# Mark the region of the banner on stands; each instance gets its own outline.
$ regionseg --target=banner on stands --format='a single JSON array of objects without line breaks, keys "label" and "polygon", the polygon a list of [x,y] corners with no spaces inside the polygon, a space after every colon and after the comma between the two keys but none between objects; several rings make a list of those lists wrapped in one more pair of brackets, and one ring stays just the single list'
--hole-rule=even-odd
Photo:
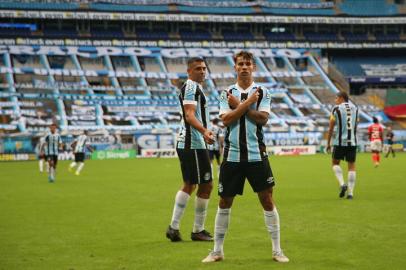
[{"label": "banner on stands", "polygon": [[402,64],[398,63],[399,64],[361,64],[361,66],[366,76],[371,77],[393,77],[406,76],[406,64]]},{"label": "banner on stands", "polygon": [[17,125],[9,124],[0,124],[0,130],[15,130],[19,127]]},{"label": "banner on stands", "polygon": [[[148,48],[155,47],[185,49],[183,48],[196,49],[229,49],[233,48],[238,51],[242,49],[266,49],[270,48],[279,49],[293,49],[300,48],[323,49],[331,48],[350,49],[379,48],[406,48],[406,41],[386,42],[379,41],[357,42],[318,42],[288,41],[275,42],[271,41],[217,41],[207,40],[203,41],[161,40],[157,41],[145,40],[121,40],[69,39],[53,39],[31,38],[22,38],[12,39],[2,38],[0,41],[0,51],[4,51],[4,46],[43,46],[48,47],[59,46],[63,47],[70,46],[104,46],[137,47],[144,47]],[[149,51],[129,50],[132,55],[144,55]],[[86,50],[79,54],[85,56],[90,54]],[[27,54],[33,54],[30,49]],[[59,49],[58,55],[62,55]]]},{"label": "banner on stands", "polygon": [[172,149],[143,149],[142,148],[140,157],[149,158],[170,158],[177,157],[177,154],[175,149],[171,148]]},{"label": "banner on stands", "polygon": [[[43,103],[42,102],[34,101],[15,101],[17,102],[12,101],[9,101],[5,102],[0,102],[0,107],[12,107],[16,106],[29,107],[42,107],[43,105]],[[0,85],[0,87],[8,88],[10,86],[7,84],[6,83],[4,87],[4,85]]]},{"label": "banner on stands", "polygon": [[[219,57],[232,56],[244,47],[244,43],[236,43],[242,46],[241,47],[233,48],[180,48],[176,46],[173,48],[164,48],[159,45],[156,47],[124,47],[108,46],[100,44],[100,46],[89,45],[81,46],[30,46],[8,45],[0,45],[0,54],[9,53],[15,55],[46,55],[61,56],[74,55],[91,58],[99,57],[107,55],[112,56],[152,56],[155,54],[160,54],[166,58],[177,58],[184,57],[188,58],[193,57]],[[261,57],[273,57],[278,56],[292,58],[299,58],[307,51],[305,50],[257,48],[253,48],[248,50],[256,56]],[[32,70],[32,68],[27,67],[21,69]]]},{"label": "banner on stands", "polygon": [[[253,2],[225,1],[218,1],[212,2],[197,0],[198,1],[184,0],[104,0],[103,3],[107,3],[115,5],[160,5],[158,6],[175,4],[177,5],[199,7],[245,7],[258,6],[278,8],[302,8],[313,9],[334,8],[334,2],[322,2],[304,3],[296,2],[298,3],[288,2],[272,2],[261,0]],[[79,0],[71,0],[69,1],[65,1],[63,2],[78,3],[92,3],[92,1],[84,0],[85,1]]]},{"label": "banner on stands", "polygon": [[[140,100],[140,96],[113,96],[109,95],[89,94],[85,95],[75,94],[64,94],[32,93],[28,93],[0,92],[0,97],[16,97],[28,99],[56,99],[60,98],[64,100],[72,100],[76,102],[85,104],[90,105],[94,102],[100,101],[104,104],[119,105],[124,104],[131,105],[148,106],[159,105],[170,106],[178,104],[178,100]],[[20,110],[29,113],[35,110]],[[114,102],[124,102],[119,104]],[[88,101],[90,102],[83,102]]]},{"label": "banner on stands", "polygon": [[58,155],[58,160],[74,160],[74,153],[71,151],[63,151],[65,152],[60,152]]},{"label": "banner on stands", "polygon": [[359,83],[378,84],[406,84],[406,76],[401,77],[397,77],[390,76],[386,77],[350,77],[349,79],[350,83]]},{"label": "banner on stands", "polygon": [[0,161],[23,161],[36,160],[36,156],[33,154],[29,154],[24,153],[20,154],[0,154]]},{"label": "banner on stands", "polygon": [[141,150],[141,154],[142,153],[142,149],[174,149],[175,147],[175,136],[172,134],[139,134],[135,135],[135,140],[139,150]]},{"label": "banner on stands", "polygon": [[[369,25],[390,24],[406,24],[406,16],[392,17],[350,17],[328,16],[308,16],[286,15],[264,15],[250,14],[246,15],[194,14],[178,14],[146,13],[116,12],[70,11],[41,11],[19,10],[3,10],[0,13],[0,18],[18,18],[41,19],[58,19],[81,20],[97,20],[136,21],[149,21],[178,22],[209,22],[207,21],[222,23],[283,23],[290,24],[294,23],[311,24],[365,24]],[[211,5],[219,1],[210,2]],[[322,2],[319,4],[328,4]],[[273,2],[267,2],[270,4]]]},{"label": "banner on stands", "polygon": [[[62,76],[89,76],[94,77],[105,76],[110,77],[133,78],[165,79],[179,79],[183,73],[159,72],[143,72],[100,70],[88,70],[90,69],[82,70],[56,69],[26,68],[18,68],[16,67],[12,68],[0,67],[0,73],[4,73],[23,74],[47,76],[47,75]],[[253,77],[305,77],[314,76],[313,72],[307,71],[275,71],[271,72],[254,72]],[[218,79],[235,78],[236,74],[232,72],[226,73],[211,73],[206,77],[213,79]]]},{"label": "banner on stands", "polygon": [[[83,116],[92,116],[96,115],[96,111],[95,107],[85,106],[71,105],[72,115]],[[94,120],[93,118],[92,120]]]},{"label": "banner on stands", "polygon": [[311,155],[316,154],[316,147],[315,145],[307,146],[303,146],[297,145],[299,146],[274,146],[267,148],[267,152],[272,155]]},{"label": "banner on stands", "polygon": [[108,106],[107,108],[108,112],[121,113],[126,113],[128,114],[140,112],[149,112],[153,111],[168,112],[179,112],[179,108],[177,104],[175,105],[177,106],[153,106],[149,105],[139,106],[129,106],[131,105],[123,106]]},{"label": "banner on stands", "polygon": [[117,159],[128,159],[135,158],[136,156],[136,151],[134,150],[106,150],[104,151],[94,151],[91,156],[91,159],[94,160]]},{"label": "banner on stands", "polygon": [[270,133],[264,133],[264,141],[267,147],[272,146],[306,145],[319,145],[322,138],[322,132],[296,132],[292,133],[282,132],[272,132]]}]

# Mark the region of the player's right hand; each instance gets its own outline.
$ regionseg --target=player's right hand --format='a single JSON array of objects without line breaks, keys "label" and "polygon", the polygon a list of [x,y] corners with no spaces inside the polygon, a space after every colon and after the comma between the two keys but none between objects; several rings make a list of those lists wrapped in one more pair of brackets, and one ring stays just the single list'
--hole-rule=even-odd
[{"label": "player's right hand", "polygon": [[250,96],[248,98],[246,101],[247,102],[251,105],[252,104],[253,104],[257,102],[259,98],[259,91],[258,93],[259,88],[257,88],[254,93]]},{"label": "player's right hand", "polygon": [[203,135],[204,139],[207,144],[213,144],[214,142],[214,135],[212,131],[207,129],[204,133]]},{"label": "player's right hand", "polygon": [[329,145],[327,145],[326,150],[326,151],[329,155],[331,152],[331,146]]}]

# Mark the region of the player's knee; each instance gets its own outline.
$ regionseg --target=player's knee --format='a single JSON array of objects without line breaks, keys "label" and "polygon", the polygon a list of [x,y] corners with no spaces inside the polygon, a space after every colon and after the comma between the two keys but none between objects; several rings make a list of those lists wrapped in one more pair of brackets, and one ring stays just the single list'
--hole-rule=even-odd
[{"label": "player's knee", "polygon": [[272,211],[274,208],[274,204],[271,198],[272,197],[263,197],[265,198],[261,198],[261,203],[263,207],[264,210],[268,211]]},{"label": "player's knee", "polygon": [[208,183],[202,184],[198,186],[197,194],[199,197],[208,199],[210,196],[211,192],[213,188],[213,186],[212,182],[210,182]]},{"label": "player's knee", "polygon": [[191,195],[196,188],[196,185],[194,184],[184,183],[183,188],[182,186],[182,191],[190,195]]},{"label": "player's knee", "polygon": [[268,211],[272,211],[274,207],[274,204],[272,198],[272,189],[264,191],[263,192],[259,192],[258,195],[260,201],[264,209],[264,210]]},{"label": "player's knee", "polygon": [[231,208],[233,202],[233,198],[231,198],[221,197],[219,203],[219,207],[222,209],[226,209]]}]

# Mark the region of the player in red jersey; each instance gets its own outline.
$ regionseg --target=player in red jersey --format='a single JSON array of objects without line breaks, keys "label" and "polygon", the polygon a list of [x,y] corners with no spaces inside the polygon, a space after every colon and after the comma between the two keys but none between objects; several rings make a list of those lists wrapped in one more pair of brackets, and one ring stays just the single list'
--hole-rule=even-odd
[{"label": "player in red jersey", "polygon": [[368,134],[371,145],[372,156],[372,160],[376,168],[377,166],[378,168],[380,161],[380,153],[382,149],[383,135],[383,128],[379,123],[378,119],[375,117],[373,117],[373,124],[368,127]]}]

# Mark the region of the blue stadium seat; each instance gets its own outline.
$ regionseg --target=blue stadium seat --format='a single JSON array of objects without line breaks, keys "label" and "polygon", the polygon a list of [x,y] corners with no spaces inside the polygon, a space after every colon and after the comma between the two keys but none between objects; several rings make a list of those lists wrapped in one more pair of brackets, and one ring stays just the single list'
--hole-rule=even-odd
[{"label": "blue stadium seat", "polygon": [[206,40],[210,40],[212,39],[211,35],[208,31],[204,30],[200,30],[192,31],[193,30],[180,29],[179,32],[181,39],[189,41]]},{"label": "blue stadium seat", "polygon": [[123,32],[121,28],[117,28],[115,29],[109,28],[108,30],[102,29],[92,29],[91,32],[91,36],[97,38],[123,38],[124,36]]},{"label": "blue stadium seat", "polygon": [[355,42],[360,42],[367,41],[368,39],[368,35],[365,33],[357,33],[347,32],[343,32],[342,35],[343,36],[345,40]]},{"label": "blue stadium seat", "polygon": [[261,9],[263,13],[270,14],[279,14],[300,15],[312,15],[329,16],[334,15],[336,14],[335,10],[331,9],[303,9],[281,8],[272,8],[262,7]]},{"label": "blue stadium seat", "polygon": [[400,39],[400,34],[398,33],[386,33],[388,34],[380,33],[375,33],[376,40],[379,41],[399,41]]},{"label": "blue stadium seat", "polygon": [[366,1],[352,0],[345,0],[342,4],[338,4],[343,13],[350,15],[357,16],[385,16],[398,15],[399,13],[396,5],[392,4],[388,4],[385,0],[370,0]]},{"label": "blue stadium seat", "polygon": [[152,31],[146,28],[137,28],[136,31],[137,38],[145,40],[165,40],[169,39],[169,36],[167,32],[162,30],[154,30]]},{"label": "blue stadium seat", "polygon": [[62,30],[56,29],[44,29],[43,33],[45,37],[63,38],[77,38],[78,36],[78,34],[76,30],[74,29],[60,29]]},{"label": "blue stadium seat", "polygon": [[13,9],[34,10],[75,10],[79,8],[79,4],[77,3],[37,3],[33,2],[29,3],[19,2],[0,2],[0,9]]},{"label": "blue stadium seat", "polygon": [[214,7],[184,6],[178,6],[177,9],[182,12],[189,13],[210,14],[252,14],[256,13],[254,9],[251,7]]},{"label": "blue stadium seat", "polygon": [[25,29],[7,28],[0,28],[0,36],[13,37],[25,37],[33,35],[31,34],[33,33],[29,30],[31,29]]},{"label": "blue stadium seat", "polygon": [[246,30],[247,31],[237,31],[237,32],[230,30],[224,30],[223,29],[222,34],[225,40],[230,41],[235,41],[250,40],[254,40],[254,36],[253,35],[250,31]]},{"label": "blue stadium seat", "polygon": [[272,41],[276,41],[274,42],[281,41],[291,41],[296,40],[296,38],[294,34],[288,32],[280,33],[278,32],[264,31],[263,35],[264,35],[267,40]]},{"label": "blue stadium seat", "polygon": [[95,3],[91,3],[90,5],[89,3],[89,8],[94,10],[109,11],[131,12],[169,12],[169,7],[166,5],[155,5],[151,6],[145,5],[125,5],[109,4]]},{"label": "blue stadium seat", "polygon": [[308,33],[304,33],[306,40],[311,41],[338,41],[339,39],[336,33],[330,32],[320,33],[310,32],[306,32]]},{"label": "blue stadium seat", "polygon": [[356,63],[353,57],[338,57],[334,59],[333,58],[333,62],[342,73],[347,76],[361,76],[365,75],[359,63]]},{"label": "blue stadium seat", "polygon": [[282,3],[280,2],[285,3],[321,3],[321,1],[319,0],[267,0],[267,2],[278,3]]}]

